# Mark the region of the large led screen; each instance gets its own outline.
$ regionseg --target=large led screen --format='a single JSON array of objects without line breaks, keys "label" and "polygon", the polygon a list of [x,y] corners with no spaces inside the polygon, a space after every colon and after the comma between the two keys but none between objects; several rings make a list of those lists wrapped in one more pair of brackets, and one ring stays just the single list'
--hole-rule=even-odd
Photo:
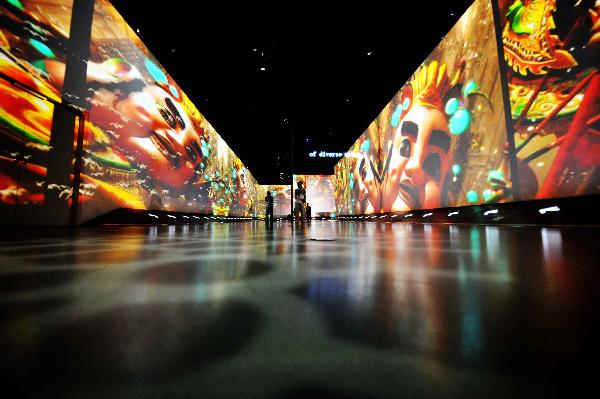
[{"label": "large led screen", "polygon": [[311,210],[311,214],[314,216],[329,216],[336,212],[334,193],[334,175],[294,175],[294,182],[302,181],[306,189],[307,203],[310,204]]},{"label": "large led screen", "polygon": [[348,151],[346,155],[335,167],[335,201],[338,214],[363,214],[404,211],[495,202],[511,201],[514,197],[510,173],[506,126],[492,6],[489,0],[477,0],[468,10]]},{"label": "large led screen", "polygon": [[598,67],[600,40],[600,2],[592,0],[567,1],[545,0],[503,0],[498,2],[499,6],[504,59],[510,102],[510,114],[514,130],[514,137],[519,174],[521,199],[546,198],[600,193],[600,126],[598,93],[600,89],[600,79]]},{"label": "large led screen", "polygon": [[[66,59],[66,53],[71,14],[71,3],[60,5],[49,2],[27,8],[24,1],[9,1],[0,3],[0,224],[30,223],[40,214],[36,212],[44,201],[47,192],[52,192],[65,203],[70,199],[71,185],[47,181],[52,120],[55,107],[53,103],[61,100],[61,90],[58,84],[54,84],[41,68],[41,60],[45,58]],[[62,80],[64,76],[59,72],[53,79]],[[47,20],[48,14],[53,14],[53,22]]]},{"label": "large led screen", "polygon": [[[258,185],[248,170],[149,51],[107,0],[96,0],[93,12],[85,98],[80,101],[87,112],[80,198],[80,222],[119,207],[209,213],[221,215],[256,215],[258,211]],[[16,0],[1,3],[0,9],[2,21],[0,39],[2,48],[0,73],[56,100],[75,98],[74,94],[64,89],[70,21],[73,2],[68,0],[52,0],[36,1]],[[0,152],[0,202],[4,205],[22,203],[43,205],[45,191],[54,184],[46,180],[44,160],[49,152],[53,112],[51,103],[16,87],[1,77]],[[56,187],[64,191],[64,200],[69,201],[70,187]],[[26,156],[25,162],[14,162]]]},{"label": "large led screen", "polygon": [[266,200],[267,192],[268,190],[273,198],[273,217],[282,217],[284,218],[291,214],[291,189],[290,185],[260,185],[258,195],[259,202],[258,209],[258,217],[264,218],[266,214]]}]

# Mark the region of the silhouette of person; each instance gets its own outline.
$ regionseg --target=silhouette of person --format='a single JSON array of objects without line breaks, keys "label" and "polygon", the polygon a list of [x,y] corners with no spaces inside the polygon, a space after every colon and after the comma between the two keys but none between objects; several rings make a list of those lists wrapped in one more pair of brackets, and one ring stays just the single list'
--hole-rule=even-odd
[{"label": "silhouette of person", "polygon": [[311,212],[312,208],[310,207],[309,203],[306,203],[305,212],[306,210],[306,220],[310,222],[312,217]]},{"label": "silhouette of person", "polygon": [[297,222],[298,221],[304,222],[306,216],[305,211],[306,195],[306,191],[303,187],[303,182],[298,180],[297,185],[298,188],[295,191],[294,195],[295,199],[295,207],[294,211]]},{"label": "silhouette of person", "polygon": [[266,208],[265,221],[273,221],[273,211],[274,201],[273,196],[272,196],[270,191],[267,191],[267,195],[265,197]]}]

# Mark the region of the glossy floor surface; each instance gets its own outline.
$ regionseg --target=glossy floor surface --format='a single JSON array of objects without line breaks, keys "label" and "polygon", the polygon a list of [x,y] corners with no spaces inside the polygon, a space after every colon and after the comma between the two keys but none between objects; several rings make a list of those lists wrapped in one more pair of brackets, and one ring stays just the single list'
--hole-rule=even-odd
[{"label": "glossy floor surface", "polygon": [[139,397],[176,398],[180,397],[293,398],[324,396],[331,398],[573,397],[596,381],[600,274],[600,234],[597,228],[559,228],[358,223],[322,221],[295,228],[285,222],[270,227],[258,222],[180,226],[83,228],[78,230],[43,229],[0,233],[0,368],[3,392],[16,387],[26,397],[120,398]]}]

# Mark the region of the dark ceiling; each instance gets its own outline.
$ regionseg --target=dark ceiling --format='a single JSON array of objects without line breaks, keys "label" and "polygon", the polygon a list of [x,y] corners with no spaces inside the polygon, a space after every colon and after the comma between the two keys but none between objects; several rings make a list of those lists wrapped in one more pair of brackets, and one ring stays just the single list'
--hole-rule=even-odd
[{"label": "dark ceiling", "polygon": [[231,2],[217,10],[207,10],[193,1],[162,7],[133,7],[130,0],[113,0],[113,4],[142,39],[150,50],[250,170],[261,184],[273,184],[289,181],[293,136],[294,150],[294,174],[331,174],[338,158],[308,157],[310,151],[343,152],[347,150],[462,15],[472,1],[462,0],[403,2],[399,8],[390,8],[379,3],[370,8],[364,5],[347,16],[338,11],[307,6],[292,10],[257,8],[241,10]]}]

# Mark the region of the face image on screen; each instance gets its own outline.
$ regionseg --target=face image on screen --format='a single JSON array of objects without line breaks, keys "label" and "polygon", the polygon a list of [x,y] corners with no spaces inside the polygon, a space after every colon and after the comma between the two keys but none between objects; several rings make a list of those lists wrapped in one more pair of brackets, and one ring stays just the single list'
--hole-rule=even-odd
[{"label": "face image on screen", "polygon": [[[243,216],[256,215],[258,203],[258,185],[252,175],[158,62],[108,1],[96,0],[94,8],[86,83],[87,87],[84,150],[80,199],[83,221],[116,208],[156,209]],[[4,21],[0,38],[3,45],[0,72],[56,100],[73,97],[70,93],[63,93],[66,59],[65,52],[73,3],[67,0],[29,1],[4,2],[0,7]],[[49,150],[52,115],[52,105],[0,79],[2,86],[2,128],[0,140],[0,201],[5,205],[16,200],[43,203],[44,191],[53,184],[46,181],[43,160]],[[27,164],[17,173],[11,165],[16,155],[23,157],[23,152],[29,155]],[[17,175],[29,177],[22,184],[15,181]]]},{"label": "face image on screen", "polygon": [[336,211],[334,195],[334,175],[294,175],[294,182],[302,181],[306,190],[307,203],[311,206],[311,216],[329,216],[335,213]]},{"label": "face image on screen", "polygon": [[504,0],[499,2],[505,68],[507,76],[517,162],[519,169],[519,183],[521,199],[547,198],[600,193],[600,105],[597,98],[600,87],[600,77],[597,72],[600,42],[599,20],[600,6],[597,1],[560,1],[552,0],[524,1]]},{"label": "face image on screen", "polygon": [[513,192],[510,177],[505,118],[491,2],[484,0],[477,0],[466,12],[459,21],[355,143],[335,168],[335,197],[338,214],[363,214],[405,211],[513,200]]}]

